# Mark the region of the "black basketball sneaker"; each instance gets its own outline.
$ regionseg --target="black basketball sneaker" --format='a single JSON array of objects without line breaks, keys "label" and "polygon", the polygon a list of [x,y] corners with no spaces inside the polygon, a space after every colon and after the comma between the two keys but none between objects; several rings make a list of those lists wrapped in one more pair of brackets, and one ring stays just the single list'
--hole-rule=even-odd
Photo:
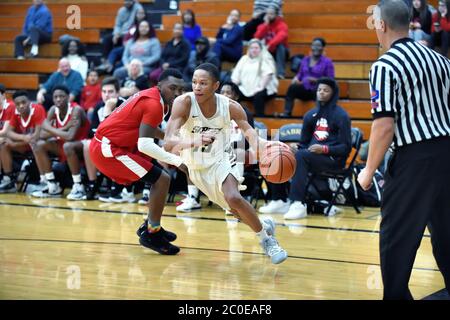
[{"label": "black basketball sneaker", "polygon": [[[166,230],[161,227],[160,233],[161,231],[164,237],[165,237],[167,241],[172,242],[176,240],[177,239],[177,235],[174,233]],[[136,232],[137,236],[140,237],[143,232],[148,230],[148,221],[146,218],[143,223],[138,229]]]}]

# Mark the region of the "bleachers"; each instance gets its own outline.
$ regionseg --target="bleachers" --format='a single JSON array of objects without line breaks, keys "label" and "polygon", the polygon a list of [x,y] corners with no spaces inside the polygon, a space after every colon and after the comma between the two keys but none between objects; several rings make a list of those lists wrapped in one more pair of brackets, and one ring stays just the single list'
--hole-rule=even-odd
[{"label": "bleachers", "polygon": [[[367,11],[368,7],[374,4],[374,0],[317,0],[313,2],[306,0],[284,0],[283,13],[289,27],[289,42],[291,55],[309,53],[311,39],[318,36],[324,37],[328,44],[324,53],[335,62],[336,74],[340,89],[340,104],[348,111],[355,123],[361,124],[367,140],[371,121],[369,95],[368,74],[372,62],[377,59],[380,53],[375,32],[367,28],[367,21],[370,15]],[[70,30],[66,29],[67,7],[75,3],[70,0],[49,0],[45,2],[53,13],[55,30],[52,43],[41,46],[39,59],[19,61],[13,58],[14,39],[21,31],[26,11],[31,1],[3,0],[0,4],[0,82],[5,84],[8,89],[37,89],[39,82],[39,75],[47,75],[55,70],[60,53],[60,47],[57,42],[59,37],[64,34],[70,34],[79,37],[82,42],[90,44],[99,43],[101,29],[113,28],[115,14],[123,1],[81,0],[74,1],[82,11],[81,30]],[[198,23],[202,26],[203,32],[207,37],[214,37],[218,29],[224,22],[230,10],[235,8],[241,11],[243,21],[248,21],[252,13],[252,1],[222,0],[180,1],[180,12],[190,8],[196,13]],[[284,98],[291,79],[281,80],[277,98],[267,104],[266,115],[283,111]],[[162,18],[161,30],[157,30],[157,35],[163,44],[171,38],[173,24],[181,19],[180,15],[167,15]],[[297,102],[294,111],[294,117],[301,117],[313,104]],[[290,120],[267,117],[260,119],[273,129]],[[223,64],[224,69],[233,68],[228,64]],[[153,0],[140,0],[142,4]],[[437,1],[429,1],[432,5],[437,5]],[[295,75],[289,70],[288,77]]]}]

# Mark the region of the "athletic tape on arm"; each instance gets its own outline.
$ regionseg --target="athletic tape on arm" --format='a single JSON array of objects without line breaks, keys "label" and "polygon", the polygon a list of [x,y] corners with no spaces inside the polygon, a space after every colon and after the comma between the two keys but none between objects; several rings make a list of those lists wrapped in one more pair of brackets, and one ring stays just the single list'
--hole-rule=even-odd
[{"label": "athletic tape on arm", "polygon": [[152,138],[142,137],[138,139],[138,150],[143,153],[146,154],[155,159],[178,167],[183,163],[181,157],[165,151],[164,149],[155,144]]}]

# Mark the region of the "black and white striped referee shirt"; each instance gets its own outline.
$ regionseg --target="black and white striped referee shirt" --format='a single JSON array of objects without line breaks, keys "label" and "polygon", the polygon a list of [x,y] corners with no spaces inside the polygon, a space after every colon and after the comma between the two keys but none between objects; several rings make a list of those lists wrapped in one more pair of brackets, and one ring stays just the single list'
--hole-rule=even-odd
[{"label": "black and white striped referee shirt", "polygon": [[372,114],[375,119],[388,116],[395,118],[395,124],[394,147],[398,147],[443,136],[450,136],[450,60],[430,49],[408,38],[404,38],[394,42],[390,49],[372,65],[369,76],[370,78]]}]

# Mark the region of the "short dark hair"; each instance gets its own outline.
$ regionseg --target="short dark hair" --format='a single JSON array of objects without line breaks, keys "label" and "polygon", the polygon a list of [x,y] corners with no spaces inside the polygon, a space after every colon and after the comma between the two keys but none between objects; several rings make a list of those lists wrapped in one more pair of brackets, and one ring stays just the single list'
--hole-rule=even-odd
[{"label": "short dark hair", "polygon": [[28,99],[29,99],[29,96],[27,91],[25,90],[19,90],[15,91],[13,95],[13,99],[16,99],[17,97],[24,96]]},{"label": "short dark hair", "polygon": [[2,84],[0,84],[0,93],[3,94],[6,92],[6,89],[4,85]]},{"label": "short dark hair", "polygon": [[234,82],[229,81],[222,83],[221,88],[221,89],[225,86],[230,86],[232,91],[238,96],[238,99],[240,99],[242,94],[239,88]]},{"label": "short dark hair", "polygon": [[206,71],[213,77],[215,81],[219,81],[220,79],[220,74],[219,70],[214,64],[208,63],[203,63],[201,64],[195,68],[194,72],[197,70],[202,70]]},{"label": "short dark hair", "polygon": [[99,75],[99,71],[95,69],[89,69],[87,73],[87,75],[88,75],[93,72],[97,73],[98,77]]},{"label": "short dark hair", "polygon": [[315,37],[317,38],[314,38],[312,42],[317,41],[321,42],[321,43],[324,48],[327,44],[324,38],[320,37]]},{"label": "short dark hair", "polygon": [[408,30],[411,18],[411,11],[406,3],[402,0],[380,0],[377,6],[380,11],[380,19],[384,21],[391,29],[397,31],[401,31]]},{"label": "short dark hair", "polygon": [[103,86],[108,85],[113,85],[116,91],[118,92],[120,89],[120,84],[118,79],[112,76],[108,76],[110,77],[105,77],[102,81],[101,86],[103,89]]},{"label": "short dark hair", "polygon": [[327,77],[320,77],[317,82],[317,86],[319,86],[321,84],[325,84],[332,88],[334,92],[338,87],[338,86],[336,82],[333,78]]},{"label": "short dark hair", "polygon": [[68,87],[64,85],[57,85],[53,87],[52,92],[52,96],[56,90],[60,90],[65,92],[68,95],[70,95],[70,91]]},{"label": "short dark hair", "polygon": [[161,82],[168,79],[169,77],[173,77],[179,79],[183,79],[183,75],[182,74],[179,70],[172,68],[168,68],[162,72],[158,80],[158,82]]}]

